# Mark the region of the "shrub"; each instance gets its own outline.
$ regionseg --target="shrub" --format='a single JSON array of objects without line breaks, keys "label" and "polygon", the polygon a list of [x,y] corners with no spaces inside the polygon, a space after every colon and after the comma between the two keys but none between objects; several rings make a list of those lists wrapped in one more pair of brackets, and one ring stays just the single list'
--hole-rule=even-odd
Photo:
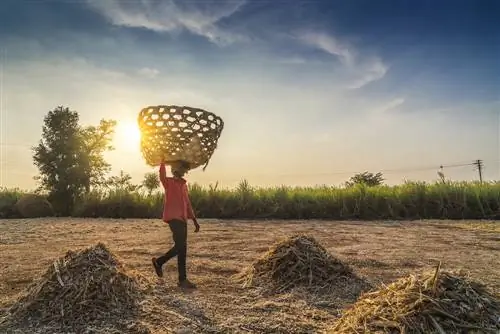
[{"label": "shrub", "polygon": [[20,198],[17,202],[15,206],[20,215],[25,218],[32,218],[53,216],[54,214],[52,206],[43,196],[32,194],[26,194]]},{"label": "shrub", "polygon": [[24,193],[18,189],[13,189],[11,190],[3,188],[4,189],[0,189],[0,219],[15,218],[19,218],[20,216],[19,212],[17,211],[16,204],[18,200],[22,197]]}]

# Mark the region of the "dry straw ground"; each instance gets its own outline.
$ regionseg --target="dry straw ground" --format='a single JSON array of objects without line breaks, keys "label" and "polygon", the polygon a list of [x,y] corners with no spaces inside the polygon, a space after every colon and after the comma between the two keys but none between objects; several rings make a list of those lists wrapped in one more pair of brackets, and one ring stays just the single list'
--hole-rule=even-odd
[{"label": "dry straw ground", "polygon": [[[136,315],[138,321],[149,328],[151,333],[320,333],[332,327],[342,308],[354,303],[354,296],[347,295],[343,298],[323,293],[315,295],[304,289],[293,290],[278,294],[264,294],[257,288],[243,288],[233,279],[234,275],[249,267],[265,254],[274,243],[292,234],[303,233],[310,235],[338,259],[352,268],[356,274],[375,285],[382,283],[388,284],[400,277],[430,269],[442,260],[443,270],[462,269],[470,272],[471,278],[485,283],[497,294],[500,290],[500,239],[499,222],[328,222],[310,221],[296,222],[202,221],[202,232],[189,235],[188,263],[190,277],[200,286],[196,292],[183,292],[175,286],[176,273],[175,262],[167,265],[164,281],[156,279],[150,266],[151,255],[167,250],[171,244],[168,228],[159,221],[147,220],[33,219],[0,221],[0,318],[5,315],[8,307],[25,294],[28,287],[69,250],[78,250],[103,242],[109,250],[123,261],[126,273],[132,276],[140,275],[145,294]],[[120,332],[139,333],[141,325]],[[51,293],[58,285],[49,285]],[[100,259],[109,264],[106,256]],[[27,332],[22,327],[17,333]]]},{"label": "dry straw ground", "polygon": [[500,330],[500,298],[492,294],[488,288],[459,272],[442,272],[439,264],[434,271],[420,274],[407,276],[377,290],[363,294],[355,304],[348,308],[330,330],[331,333],[347,334],[352,333],[406,333],[410,334],[445,333],[464,333],[473,334],[486,333],[497,334]]}]

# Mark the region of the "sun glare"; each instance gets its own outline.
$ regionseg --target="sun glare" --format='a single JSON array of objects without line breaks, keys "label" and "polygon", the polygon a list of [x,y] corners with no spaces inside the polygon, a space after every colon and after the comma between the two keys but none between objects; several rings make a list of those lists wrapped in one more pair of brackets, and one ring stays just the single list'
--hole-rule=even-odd
[{"label": "sun glare", "polygon": [[129,148],[138,148],[140,144],[140,140],[141,136],[140,131],[136,123],[128,121],[124,121],[122,122],[118,122],[116,129],[115,142],[117,146]]}]

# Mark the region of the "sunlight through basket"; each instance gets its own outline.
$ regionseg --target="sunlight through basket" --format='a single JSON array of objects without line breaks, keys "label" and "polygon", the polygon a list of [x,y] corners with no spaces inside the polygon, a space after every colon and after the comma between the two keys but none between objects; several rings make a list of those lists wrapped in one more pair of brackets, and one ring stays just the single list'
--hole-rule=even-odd
[{"label": "sunlight through basket", "polygon": [[141,134],[141,150],[146,163],[151,166],[158,166],[163,158],[167,165],[181,160],[187,161],[192,169],[204,165],[204,171],[217,146],[217,143],[224,126],[223,120],[215,114],[201,109],[184,106],[165,105],[147,107],[141,110],[138,119],[138,123]]}]

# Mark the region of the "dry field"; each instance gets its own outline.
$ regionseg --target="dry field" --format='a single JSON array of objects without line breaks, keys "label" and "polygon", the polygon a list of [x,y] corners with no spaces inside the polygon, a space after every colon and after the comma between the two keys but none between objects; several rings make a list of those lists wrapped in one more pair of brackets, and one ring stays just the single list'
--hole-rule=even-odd
[{"label": "dry field", "polygon": [[150,258],[167,250],[171,245],[170,230],[162,222],[149,220],[66,219],[0,220],[0,316],[33,279],[39,276],[55,259],[64,255],[67,250],[88,247],[101,241],[130,268],[146,276],[151,286],[147,311],[141,318],[155,333],[320,333],[336,319],[342,307],[353,300],[340,300],[334,296],[310,296],[299,291],[282,295],[264,296],[254,289],[242,289],[230,277],[249,265],[279,239],[295,233],[310,234],[335,256],[353,267],[356,272],[374,284],[387,283],[401,276],[434,267],[439,260],[445,270],[463,269],[469,272],[474,280],[482,281],[498,293],[500,289],[500,222],[429,221],[419,222],[337,222],[315,221],[270,221],[262,222],[201,220],[201,232],[195,235],[191,226],[188,244],[188,275],[199,287],[195,292],[183,292],[176,287],[176,259],[165,266],[166,277],[161,281],[153,275]]}]

